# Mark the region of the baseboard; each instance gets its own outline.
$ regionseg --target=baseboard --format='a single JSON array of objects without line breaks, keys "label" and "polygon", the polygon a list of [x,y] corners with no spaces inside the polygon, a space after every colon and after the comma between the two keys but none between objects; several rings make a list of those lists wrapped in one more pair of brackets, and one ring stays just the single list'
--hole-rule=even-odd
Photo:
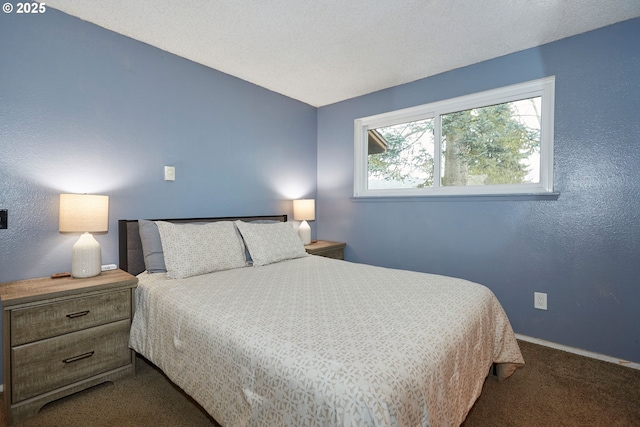
[{"label": "baseboard", "polygon": [[640,370],[640,363],[632,362],[597,353],[552,342],[519,334],[515,334],[517,339],[552,348],[571,353],[591,358],[616,364],[634,369]]}]

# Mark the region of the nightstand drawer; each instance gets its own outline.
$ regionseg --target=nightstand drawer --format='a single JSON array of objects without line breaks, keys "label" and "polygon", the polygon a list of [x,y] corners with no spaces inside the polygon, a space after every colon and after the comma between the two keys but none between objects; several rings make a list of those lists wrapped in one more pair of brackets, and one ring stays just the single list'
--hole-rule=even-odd
[{"label": "nightstand drawer", "polygon": [[131,354],[128,346],[130,323],[128,319],[13,348],[12,349],[12,403],[16,403],[40,394],[131,363]]},{"label": "nightstand drawer", "polygon": [[125,289],[87,297],[77,298],[19,309],[11,310],[11,345],[15,346],[76,331],[131,317],[131,308],[130,293],[129,289]]}]

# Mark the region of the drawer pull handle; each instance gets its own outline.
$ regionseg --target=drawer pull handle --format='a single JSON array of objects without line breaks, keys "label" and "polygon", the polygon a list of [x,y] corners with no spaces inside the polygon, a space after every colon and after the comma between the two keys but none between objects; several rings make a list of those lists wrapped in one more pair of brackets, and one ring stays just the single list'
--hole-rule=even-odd
[{"label": "drawer pull handle", "polygon": [[68,358],[63,360],[63,363],[69,364],[83,359],[91,357],[95,352],[96,351],[91,351],[80,355]]},{"label": "drawer pull handle", "polygon": [[77,313],[68,314],[65,316],[71,319],[81,317],[86,315],[89,314],[90,310],[84,310],[86,311],[77,312]]}]

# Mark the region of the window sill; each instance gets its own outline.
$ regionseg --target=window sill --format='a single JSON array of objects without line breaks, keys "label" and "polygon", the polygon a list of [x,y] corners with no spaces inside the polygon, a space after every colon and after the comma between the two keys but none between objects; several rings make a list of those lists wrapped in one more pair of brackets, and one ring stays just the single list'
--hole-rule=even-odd
[{"label": "window sill", "polygon": [[460,201],[464,202],[473,201],[529,201],[552,200],[558,200],[560,192],[551,192],[549,193],[513,194],[476,194],[454,195],[433,195],[411,196],[373,196],[351,197],[352,202],[423,202]]}]

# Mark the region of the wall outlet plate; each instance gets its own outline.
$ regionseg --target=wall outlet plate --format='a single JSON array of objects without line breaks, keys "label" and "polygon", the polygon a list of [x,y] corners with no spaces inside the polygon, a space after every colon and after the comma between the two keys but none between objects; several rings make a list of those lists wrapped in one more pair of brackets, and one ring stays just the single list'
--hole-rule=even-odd
[{"label": "wall outlet plate", "polygon": [[8,210],[4,209],[3,209],[1,210],[0,211],[0,229],[7,229],[8,227]]},{"label": "wall outlet plate", "polygon": [[534,308],[542,310],[547,310],[547,295],[546,293],[534,292]]}]

